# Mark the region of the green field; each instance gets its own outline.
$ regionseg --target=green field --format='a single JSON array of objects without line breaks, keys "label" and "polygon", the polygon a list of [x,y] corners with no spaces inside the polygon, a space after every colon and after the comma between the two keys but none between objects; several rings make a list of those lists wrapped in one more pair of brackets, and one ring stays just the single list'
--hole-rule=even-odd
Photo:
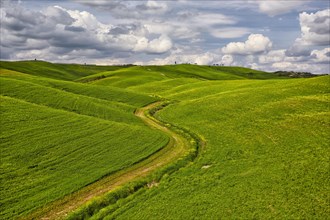
[{"label": "green field", "polygon": [[142,94],[117,89],[104,88],[44,78],[2,69],[1,74],[1,181],[1,218],[5,219],[25,214],[51,201],[58,199],[87,185],[103,177],[136,163],[166,145],[168,137],[160,132],[150,129],[133,114],[133,110],[156,100],[152,97]]},{"label": "green field", "polygon": [[266,219],[270,218],[291,219],[301,218],[306,219],[326,219],[329,215],[329,145],[330,141],[329,130],[330,115],[329,108],[329,76],[310,79],[292,80],[210,82],[205,82],[182,86],[178,89],[171,89],[161,94],[171,99],[180,100],[180,102],[161,111],[157,116],[164,120],[189,129],[205,137],[207,141],[206,149],[195,163],[181,170],[168,178],[156,189],[152,190],[124,205],[112,213],[108,214],[109,219],[157,219],[159,215],[164,219],[192,219],[196,218],[209,219],[232,218],[255,219]]},{"label": "green field", "polygon": [[21,62],[1,62],[0,86],[1,110],[1,220],[27,216],[30,212],[41,208],[104,177],[131,166],[153,154],[168,143],[169,137],[165,133],[151,128],[133,114],[135,110],[158,100],[168,100],[172,103],[154,115],[157,119],[189,133],[197,135],[206,141],[196,159],[170,175],[165,175],[156,187],[146,187],[114,203],[104,204],[95,211],[92,219],[297,219],[326,219],[330,214],[329,147],[330,103],[330,76],[295,79],[239,67],[215,67],[191,65],[110,67],[68,65],[29,61]]}]

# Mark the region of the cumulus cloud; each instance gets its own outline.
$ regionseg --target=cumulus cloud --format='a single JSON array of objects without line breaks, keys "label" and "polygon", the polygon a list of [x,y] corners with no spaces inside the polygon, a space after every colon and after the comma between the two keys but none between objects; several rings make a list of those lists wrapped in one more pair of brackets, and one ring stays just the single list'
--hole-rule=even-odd
[{"label": "cumulus cloud", "polygon": [[288,71],[292,71],[311,72],[315,74],[330,73],[330,48],[326,48],[321,50],[313,50],[307,58],[307,56],[295,57],[286,56],[285,50],[277,50],[271,51],[264,55],[260,55],[258,59],[259,63],[257,68],[269,71],[276,71],[281,70]]},{"label": "cumulus cloud", "polygon": [[276,50],[270,51],[266,54],[260,55],[258,59],[259,63],[262,64],[267,64],[271,63],[280,62],[284,60],[286,55],[285,54],[285,50],[281,49],[283,50]]},{"label": "cumulus cloud", "polygon": [[225,65],[226,66],[230,66],[234,61],[234,59],[232,55],[226,55],[222,56],[221,60],[221,64]]},{"label": "cumulus cloud", "polygon": [[330,44],[330,9],[325,9],[327,10],[318,11],[314,13],[307,14],[306,12],[300,13],[299,18],[301,30],[301,36],[295,40],[292,46],[287,49],[286,54],[288,56],[294,57],[305,56],[310,56],[311,48],[314,46],[326,46]]},{"label": "cumulus cloud", "polygon": [[[119,25],[105,24],[101,22],[92,14],[86,11],[72,10],[68,10],[59,6],[51,6],[41,11],[31,11],[23,8],[18,4],[6,3],[1,8],[1,22],[0,33],[2,38],[0,43],[2,51],[1,58],[22,59],[28,59],[33,58],[54,60],[53,58],[57,56],[58,60],[66,59],[71,60],[76,58],[76,51],[80,51],[82,56],[93,58],[104,56],[124,56],[124,52],[127,56],[135,52],[151,54],[158,54],[165,53],[172,48],[172,40],[167,36],[163,34],[151,35],[146,27],[138,23],[125,24]],[[156,4],[152,4],[147,7],[156,7]],[[82,50],[89,51],[86,55]],[[61,56],[64,51],[67,56]],[[18,52],[14,51],[21,50]]]},{"label": "cumulus cloud", "polygon": [[330,65],[329,66],[330,60],[330,48],[325,48],[320,50],[314,50],[307,56],[292,57],[286,55],[286,49],[276,50],[270,51],[266,54],[259,55],[258,59],[259,63],[259,68],[270,71],[284,70],[289,71],[299,71],[317,73],[329,73]]},{"label": "cumulus cloud", "polygon": [[222,52],[228,54],[236,54],[245,55],[262,53],[268,51],[272,48],[272,43],[269,38],[264,36],[261,34],[251,34],[245,42],[232,42],[228,44],[224,47],[222,48]]},{"label": "cumulus cloud", "polygon": [[137,42],[133,50],[137,52],[145,51],[146,52],[154,54],[159,54],[167,52],[168,50],[172,48],[172,43],[171,39],[164,35],[163,35],[158,38],[148,41],[148,39],[144,38],[140,38]]},{"label": "cumulus cloud", "polygon": [[171,39],[164,35],[163,35],[158,38],[153,40],[149,43],[147,51],[151,53],[163,53],[171,49],[172,45]]},{"label": "cumulus cloud", "polygon": [[299,15],[299,19],[301,28],[302,35],[301,38],[306,44],[319,45],[323,46],[325,45],[329,45],[330,41],[330,9],[326,9],[326,10],[319,11],[314,14],[315,13],[311,13],[309,14],[305,12],[304,12]]}]

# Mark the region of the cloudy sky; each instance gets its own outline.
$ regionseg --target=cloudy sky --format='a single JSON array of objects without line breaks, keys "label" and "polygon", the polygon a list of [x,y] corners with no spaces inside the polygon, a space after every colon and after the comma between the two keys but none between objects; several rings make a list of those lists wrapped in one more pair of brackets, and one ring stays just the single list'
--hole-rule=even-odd
[{"label": "cloudy sky", "polygon": [[282,70],[307,71],[315,73],[330,73],[329,63],[330,59],[330,6],[327,0],[306,0],[300,1],[282,0],[202,1],[191,0],[153,1],[80,0],[25,0],[15,1],[1,0],[1,24],[0,28],[1,40],[1,52],[0,59],[5,60],[14,60],[39,59],[54,62],[70,63],[121,64],[129,63],[150,65],[155,64],[196,63],[205,65],[217,63],[219,64],[245,66],[269,71]]}]

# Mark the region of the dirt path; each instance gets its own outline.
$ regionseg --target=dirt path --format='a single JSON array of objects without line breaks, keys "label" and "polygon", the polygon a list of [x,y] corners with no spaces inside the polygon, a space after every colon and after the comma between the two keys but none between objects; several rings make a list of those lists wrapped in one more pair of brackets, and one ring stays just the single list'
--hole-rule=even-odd
[{"label": "dirt path", "polygon": [[76,192],[66,196],[64,198],[54,202],[36,211],[23,219],[64,219],[67,214],[75,210],[93,198],[104,194],[119,186],[129,182],[137,178],[146,176],[157,169],[177,159],[184,154],[186,150],[190,148],[190,143],[185,138],[169,129],[160,122],[147,117],[144,112],[157,106],[162,104],[162,102],[157,102],[136,110],[135,115],[140,118],[149,126],[162,131],[170,137],[170,140],[166,146],[146,159],[128,168],[122,170],[109,176],[105,177],[98,181],[87,186]]}]

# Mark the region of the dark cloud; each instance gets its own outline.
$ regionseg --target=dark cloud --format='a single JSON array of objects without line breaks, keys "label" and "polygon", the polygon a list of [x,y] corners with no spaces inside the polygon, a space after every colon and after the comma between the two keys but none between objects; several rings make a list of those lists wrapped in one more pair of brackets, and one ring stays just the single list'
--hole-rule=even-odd
[{"label": "dark cloud", "polygon": [[78,36],[74,34],[69,35],[65,34],[55,34],[51,39],[47,40],[48,42],[51,46],[67,48],[77,48],[81,49],[96,48],[100,48],[99,42],[96,40],[88,36]]},{"label": "dark cloud", "polygon": [[1,46],[0,49],[0,59],[10,59],[11,55],[12,51],[13,53],[12,49],[9,49],[11,48]]},{"label": "dark cloud", "polygon": [[126,24],[124,25],[118,25],[114,27],[110,28],[109,33],[109,34],[114,35],[126,35],[132,33],[132,32],[136,32],[143,31],[143,27],[141,25],[137,24]]},{"label": "dark cloud", "polygon": [[40,19],[43,19],[44,17],[41,13],[37,12],[33,12],[26,10],[21,9],[23,8],[12,7],[12,5],[10,5],[10,7],[5,11],[5,15],[1,20],[1,25],[7,29],[14,31],[20,31],[27,28],[32,27],[40,23]]},{"label": "dark cloud", "polygon": [[7,48],[1,56],[6,60],[9,56],[13,59],[18,59],[24,57],[28,59],[36,57],[48,58],[53,59],[57,56],[59,60],[66,59],[70,60],[75,59],[79,59],[79,56],[94,59],[109,56],[117,58],[126,57],[133,53],[158,54],[166,53],[172,46],[171,39],[165,35],[149,34],[148,30],[140,23],[131,23],[116,25],[108,24],[104,24],[98,21],[95,16],[88,12],[75,10],[68,10],[58,6],[51,6],[41,11],[31,11],[24,8],[19,4],[8,4],[1,8],[1,13],[5,17],[1,21],[1,26],[0,30],[2,38],[1,45]]},{"label": "dark cloud", "polygon": [[309,56],[311,51],[311,48],[305,45],[302,45],[298,43],[291,46],[291,47],[286,50],[285,55],[290,57],[294,57]]},{"label": "dark cloud", "polygon": [[[330,28],[327,28],[328,26],[324,25],[325,26],[315,26],[310,27],[310,30],[308,31],[316,33],[318,35],[326,35],[330,33]],[[326,28],[325,27],[323,27],[326,26]]]},{"label": "dark cloud", "polygon": [[56,6],[54,7],[48,7],[44,13],[45,13],[45,20],[51,21],[56,24],[72,25],[71,24],[77,19],[72,18],[69,14],[68,12],[61,8]]},{"label": "dark cloud", "polygon": [[114,28],[113,28],[109,30],[109,34],[117,35],[124,34],[128,34],[129,32],[130,31],[126,29],[121,27],[116,27]]},{"label": "dark cloud", "polygon": [[86,29],[82,27],[70,26],[65,26],[64,30],[74,32],[84,32],[85,30]]}]

